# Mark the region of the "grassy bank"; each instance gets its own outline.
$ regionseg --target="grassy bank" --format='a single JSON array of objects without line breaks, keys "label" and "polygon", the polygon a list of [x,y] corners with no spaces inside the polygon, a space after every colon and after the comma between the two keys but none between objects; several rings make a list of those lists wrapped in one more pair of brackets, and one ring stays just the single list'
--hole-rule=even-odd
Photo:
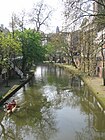
[{"label": "grassy bank", "polygon": [[96,97],[100,104],[103,108],[105,111],[105,86],[103,86],[103,79],[98,77],[89,77],[80,72],[80,71],[72,66],[60,64],[54,64],[65,69],[66,70],[72,72],[70,73],[74,73],[78,75],[79,75],[84,82],[92,92],[92,94]]}]

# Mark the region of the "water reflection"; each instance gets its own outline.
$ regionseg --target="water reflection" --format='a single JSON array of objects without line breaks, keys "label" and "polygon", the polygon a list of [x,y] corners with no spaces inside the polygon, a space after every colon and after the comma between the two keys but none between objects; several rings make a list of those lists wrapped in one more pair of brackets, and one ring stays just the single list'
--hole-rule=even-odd
[{"label": "water reflection", "polygon": [[17,99],[20,106],[20,109],[15,112],[10,116],[6,116],[4,112],[1,112],[0,119],[0,139],[3,140],[60,140],[69,140],[67,139],[74,140],[104,140],[105,136],[105,115],[102,109],[94,96],[90,92],[80,78],[75,75],[68,73],[62,69],[57,67],[53,67],[49,65],[50,66],[41,66],[37,67],[35,74],[35,79],[33,87],[28,85],[25,91],[22,89],[13,97]]},{"label": "water reflection", "polygon": [[4,127],[5,132],[6,133],[2,132],[2,137],[0,138],[9,140],[14,139],[15,140],[27,139],[27,140],[29,139],[36,140],[34,139],[41,140],[39,139],[48,140],[50,135],[54,135],[52,134],[57,131],[55,125],[56,127],[56,123],[54,119],[54,114],[52,109],[50,109],[50,102],[47,101],[46,97],[42,96],[35,88],[29,88],[24,94],[24,98],[25,104],[22,105],[19,111],[16,112],[10,116],[5,116],[2,121],[3,128]]}]

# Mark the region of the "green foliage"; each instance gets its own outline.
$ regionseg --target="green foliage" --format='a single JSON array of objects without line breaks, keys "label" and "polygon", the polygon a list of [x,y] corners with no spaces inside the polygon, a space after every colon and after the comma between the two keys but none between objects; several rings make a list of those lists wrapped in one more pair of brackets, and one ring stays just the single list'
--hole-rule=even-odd
[{"label": "green foliage", "polygon": [[27,70],[31,67],[33,63],[36,64],[43,61],[44,59],[45,49],[42,47],[41,42],[41,34],[37,32],[34,32],[34,31],[30,29],[27,29],[22,32],[17,32],[20,42],[21,40],[22,53],[24,62],[22,62],[26,64],[25,65],[23,69],[27,69]]},{"label": "green foliage", "polygon": [[49,58],[55,56],[53,57],[58,57],[56,58],[57,60],[59,56],[60,58],[61,54],[63,57],[64,53],[66,53],[67,42],[65,38],[65,34],[61,33],[63,34],[57,33],[50,35],[50,37],[48,41],[48,44],[45,46],[47,54],[46,52],[46,54],[47,58],[48,56]]},{"label": "green foliage", "polygon": [[6,33],[0,32],[0,55],[1,59],[0,57],[0,63],[2,66],[3,67],[7,67],[5,68],[9,67],[8,61],[9,63],[9,60],[13,57],[14,53],[15,55],[20,53],[21,51],[19,39],[18,41],[16,38],[12,38],[12,34],[10,33],[4,34]]},{"label": "green foliage", "polygon": [[54,49],[55,51],[54,46],[50,41],[48,44],[44,46],[46,51],[46,57],[48,57],[52,55],[53,53],[54,55]]}]

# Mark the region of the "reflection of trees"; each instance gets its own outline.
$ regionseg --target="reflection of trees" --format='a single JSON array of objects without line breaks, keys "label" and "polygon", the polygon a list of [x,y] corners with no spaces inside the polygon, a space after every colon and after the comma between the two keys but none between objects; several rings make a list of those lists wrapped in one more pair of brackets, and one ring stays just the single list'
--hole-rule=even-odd
[{"label": "reflection of trees", "polygon": [[75,140],[104,140],[105,138],[105,133],[103,132],[95,133],[95,132],[92,127],[93,126],[88,126],[84,128],[84,130],[83,128],[81,132],[76,132]]},{"label": "reflection of trees", "polygon": [[67,79],[68,75],[65,75],[65,77],[63,76],[65,72],[60,68],[55,66],[56,67],[52,67],[51,65],[48,65],[46,70],[46,67],[42,66],[41,69],[41,74],[42,78],[39,78],[44,80],[41,81],[38,79],[37,79],[39,83],[40,81],[40,86],[41,84],[42,86],[46,84],[47,83],[51,85],[56,85],[56,83],[59,83],[59,85],[63,86],[63,87],[68,85],[69,80],[68,77]]},{"label": "reflection of trees", "polygon": [[55,86],[56,88],[56,93],[58,94],[56,94],[51,91],[51,93],[53,97],[52,98],[52,102],[54,105],[54,106],[58,108],[64,104],[68,105],[69,106],[75,107],[79,105],[80,101],[79,97],[81,97],[77,95],[78,93],[76,92],[81,92],[81,82],[80,78],[76,76],[73,74],[66,72],[62,69],[58,67],[53,67],[50,65],[49,65],[47,70],[47,74],[44,76],[46,77],[42,76],[44,77],[42,78],[46,78],[45,83],[48,83],[48,85]]},{"label": "reflection of trees", "polygon": [[84,111],[87,115],[87,122],[88,126],[85,127],[87,128],[82,129],[82,132],[77,132],[76,135],[76,140],[84,140],[86,139],[97,140],[101,139],[99,140],[104,140],[105,136],[105,114],[101,111],[97,105],[97,101],[98,102],[92,94],[87,88],[88,87],[84,87],[84,91],[82,95],[81,102],[81,108],[82,112]]},{"label": "reflection of trees", "polygon": [[75,75],[73,77],[73,74],[70,80],[71,84],[71,87],[75,90],[81,90],[81,89],[83,82],[80,78],[81,77],[79,77]]},{"label": "reflection of trees", "polygon": [[7,117],[9,116],[5,116],[5,114],[0,123],[1,130],[0,128],[1,131],[0,136],[0,140],[15,140],[16,139],[20,140],[22,139],[18,137],[20,137],[20,134],[19,134],[16,136],[15,132],[16,134],[15,127],[16,127],[15,123],[11,120],[9,120],[11,119]]},{"label": "reflection of trees", "polygon": [[100,107],[98,105],[98,101],[97,100],[87,88],[88,87],[84,87],[84,93],[81,99],[81,105],[82,103],[81,110],[85,111],[85,113],[90,114],[94,115],[93,116],[93,121],[90,123],[92,123],[94,128],[97,132],[104,131],[105,131],[105,115],[102,109],[100,109]]},{"label": "reflection of trees", "polygon": [[[87,138],[91,139],[90,138],[94,139],[95,136],[97,140],[98,136],[100,138],[99,134],[104,128],[105,124],[104,120],[105,120],[102,116],[103,123],[104,121],[103,126],[101,122],[100,124],[100,112],[96,105],[94,109],[95,110],[91,110],[91,106],[88,106],[87,108],[87,103],[92,102],[90,103],[93,104],[93,99],[92,95],[88,89],[85,86],[79,77],[70,74],[69,77],[69,78],[63,73],[59,76],[57,78],[56,70],[54,74],[55,74],[55,76],[51,74],[51,75],[49,74],[47,78],[48,78],[48,83],[52,83],[48,86],[50,87],[47,86],[47,88],[50,88],[54,85],[55,86],[54,91],[50,92],[52,93],[49,92],[49,94],[52,94],[52,99],[50,100],[52,104],[53,107],[57,109],[62,108],[64,107],[62,106],[69,106],[73,108],[80,106],[80,109],[82,113],[84,112],[88,114],[91,114],[91,118],[90,116],[87,120],[88,120],[87,124],[90,126],[87,126],[88,131],[85,130],[86,128],[81,131],[83,132],[78,132],[77,134],[78,140],[79,140],[79,136],[81,140],[83,139],[85,140],[86,138],[86,135],[90,136],[88,137]],[[101,128],[103,129],[99,132],[94,132],[94,131],[93,126],[94,128],[98,127],[98,129]],[[92,133],[93,131],[94,133],[94,135],[92,135]],[[90,135],[87,134],[90,133]],[[51,87],[50,86],[51,84]],[[87,102],[86,101],[87,99]],[[92,125],[89,125],[90,124]]]},{"label": "reflection of trees", "polygon": [[[93,108],[93,98],[87,88],[83,85],[81,87],[81,80],[77,77],[76,76],[71,74],[68,76],[68,74],[56,68],[56,70],[49,67],[48,69],[44,68],[41,71],[41,76],[32,88],[28,88],[26,92],[25,90],[24,97],[24,101],[26,101],[26,105],[25,103],[20,110],[20,111],[16,112],[12,115],[5,121],[8,122],[4,124],[2,120],[2,134],[4,134],[3,138],[7,138],[8,135],[10,139],[10,140],[14,139],[15,140],[16,138],[19,140],[24,139],[30,137],[30,140],[33,139],[42,140],[48,140],[53,137],[58,130],[56,126],[56,117],[54,113],[53,109],[60,109],[66,106],[67,107],[68,106],[72,108],[80,108],[81,114],[87,114],[86,117],[86,124],[87,126],[81,130],[76,132],[76,140],[89,140],[87,139],[96,140],[100,139],[102,140],[105,134],[103,133],[102,132],[104,128],[105,119],[103,115],[99,115],[101,113],[96,106]],[[103,120],[102,123],[100,123],[100,120]],[[37,76],[36,79],[37,81]],[[89,105],[91,104],[92,106]]]},{"label": "reflection of trees", "polygon": [[20,140],[26,138],[24,137],[29,137],[31,134],[32,139],[42,140],[40,139],[46,140],[50,140],[48,139],[54,135],[52,134],[55,134],[57,130],[56,125],[55,118],[53,110],[50,109],[50,102],[47,102],[47,99],[40,94],[42,93],[38,93],[33,87],[32,91],[31,89],[27,91],[26,90],[25,96],[25,100],[27,101],[25,105],[23,105],[21,109],[17,112],[16,112],[10,116],[7,120],[5,120],[2,128],[5,128],[3,129],[2,130],[2,135],[4,135],[3,138],[8,136],[6,135],[9,135],[8,139],[10,136],[11,138],[11,140],[14,139],[14,140],[16,139]]},{"label": "reflection of trees", "polygon": [[0,121],[1,130],[2,130],[0,134],[0,138],[1,137],[3,133],[5,136],[5,130],[4,126]]},{"label": "reflection of trees", "polygon": [[[59,109],[57,108],[61,108],[64,106],[69,106],[73,108],[75,108],[79,106],[82,113],[85,112],[88,116],[87,121],[88,121],[87,125],[88,124],[87,128],[83,129],[82,132],[78,132],[77,134],[78,136],[78,140],[82,139],[87,140],[86,138],[86,136],[90,133],[89,137],[93,139],[94,137],[96,138],[95,140],[99,138],[97,137],[101,138],[99,135],[102,130],[99,132],[95,132],[93,128],[96,124],[98,128],[98,130],[100,126],[103,130],[103,127],[101,126],[105,126],[104,124],[102,125],[98,123],[102,118],[104,123],[104,117],[100,118],[101,115],[99,114],[101,113],[98,109],[96,105],[94,110],[91,110],[91,107],[86,104],[87,103],[92,102],[90,103],[93,104],[93,98],[91,93],[90,95],[90,92],[85,86],[79,77],[76,76],[71,74],[66,73],[62,70],[56,67],[56,68],[49,67],[48,72],[48,74],[46,74],[46,81],[48,84],[47,88],[54,86],[54,90],[50,91],[52,92],[48,94],[52,94],[52,98],[50,101],[53,107]],[[92,132],[94,132],[94,135],[92,135]],[[90,113],[90,117],[89,115]],[[87,102],[86,101],[87,99]],[[100,115],[97,115],[98,114]],[[80,136],[80,139],[79,138]]]}]

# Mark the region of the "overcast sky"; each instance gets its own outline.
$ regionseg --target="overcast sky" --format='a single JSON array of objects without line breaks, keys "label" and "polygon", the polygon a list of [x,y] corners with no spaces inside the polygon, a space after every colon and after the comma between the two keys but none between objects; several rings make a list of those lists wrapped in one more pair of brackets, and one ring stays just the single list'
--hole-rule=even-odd
[{"label": "overcast sky", "polygon": [[[30,11],[30,9],[32,9],[34,3],[36,3],[40,1],[41,0],[4,0],[0,1],[0,24],[4,24],[4,26],[8,28],[9,26],[9,22],[11,21],[11,17],[13,12],[16,13],[18,13],[22,11],[23,10],[27,11],[26,12]],[[61,24],[62,20],[62,8],[63,10],[61,2],[63,0],[44,0],[44,2],[56,10],[53,13],[50,23],[51,23],[50,26],[50,31],[52,32],[56,30],[56,26],[59,26],[61,30],[62,22]]]}]

